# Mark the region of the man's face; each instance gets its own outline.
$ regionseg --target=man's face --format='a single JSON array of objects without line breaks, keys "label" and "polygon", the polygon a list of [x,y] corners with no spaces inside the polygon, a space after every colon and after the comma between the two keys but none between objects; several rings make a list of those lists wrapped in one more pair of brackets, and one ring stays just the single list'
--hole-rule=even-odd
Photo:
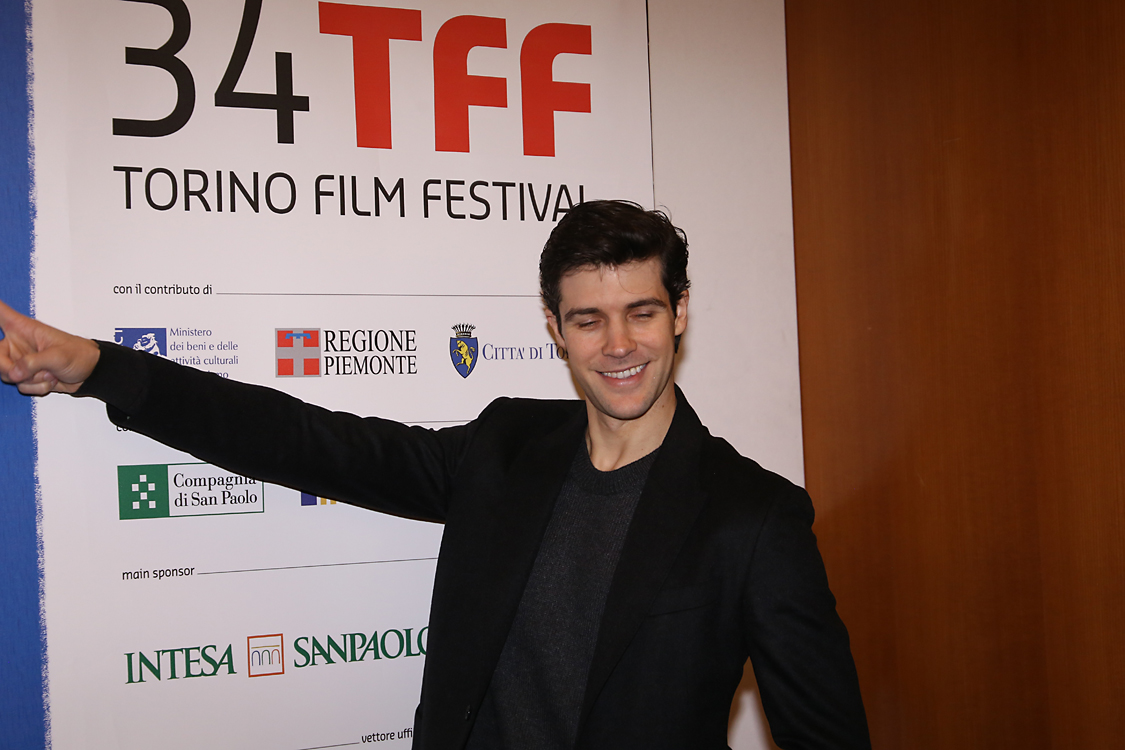
[{"label": "man's face", "polygon": [[673,373],[676,336],[685,332],[687,321],[687,293],[680,300],[675,313],[661,278],[661,261],[655,258],[614,267],[591,267],[572,272],[561,280],[559,318],[549,315],[549,324],[556,341],[566,349],[571,372],[596,412],[609,420],[625,421],[641,419],[657,404],[674,404]]}]

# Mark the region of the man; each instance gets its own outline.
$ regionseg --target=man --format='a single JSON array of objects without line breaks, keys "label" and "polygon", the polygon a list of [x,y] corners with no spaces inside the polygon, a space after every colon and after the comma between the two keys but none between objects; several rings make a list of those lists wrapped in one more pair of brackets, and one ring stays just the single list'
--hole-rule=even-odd
[{"label": "man", "polygon": [[559,222],[541,254],[541,288],[551,331],[586,401],[496,400],[470,424],[437,432],[320,409],[266,388],[235,383],[138,352],[67,335],[0,307],[0,377],[32,395],[58,391],[102,398],[113,421],[236,472],[390,513],[445,523],[431,607],[427,660],[414,733],[417,748],[725,748],[729,709],[747,657],[751,658],[774,739],[783,748],[870,747],[850,650],[810,527],[814,511],[805,492],[737,454],[726,442],[710,436],[673,382],[675,352],[688,320],[687,246],[684,236],[662,215],[625,202],[597,201],[578,205]]}]

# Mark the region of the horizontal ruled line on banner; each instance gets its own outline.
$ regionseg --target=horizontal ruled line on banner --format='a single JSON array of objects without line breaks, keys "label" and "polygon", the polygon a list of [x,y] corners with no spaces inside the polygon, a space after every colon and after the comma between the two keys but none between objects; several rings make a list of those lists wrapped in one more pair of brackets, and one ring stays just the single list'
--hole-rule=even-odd
[{"label": "horizontal ruled line on banner", "polygon": [[358,742],[353,742],[351,743],[346,743],[323,746],[319,746],[308,748],[304,748],[300,750],[325,750],[328,748],[333,748],[349,746],[358,745],[362,743]]},{"label": "horizontal ruled line on banner", "polygon": [[433,561],[438,557],[425,557],[423,558],[413,558],[335,563],[271,567],[252,569],[242,569],[200,572],[195,575],[204,575],[273,571],[329,567],[349,566],[360,565],[411,562],[418,561]]},{"label": "horizontal ruled line on banner", "polygon": [[396,293],[348,293],[286,292],[216,292],[216,296],[295,296],[334,297],[376,297],[399,298],[525,298],[530,299],[541,297],[537,294],[464,294],[452,293],[448,294]]}]

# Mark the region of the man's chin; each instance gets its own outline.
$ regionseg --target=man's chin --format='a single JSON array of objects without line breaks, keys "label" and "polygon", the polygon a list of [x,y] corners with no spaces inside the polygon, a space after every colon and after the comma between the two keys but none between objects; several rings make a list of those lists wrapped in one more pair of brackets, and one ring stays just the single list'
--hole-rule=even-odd
[{"label": "man's chin", "polygon": [[602,415],[620,421],[631,421],[641,418],[652,408],[653,400],[647,399],[640,403],[634,402],[624,402],[617,400],[591,398],[587,393],[587,398],[597,412]]}]

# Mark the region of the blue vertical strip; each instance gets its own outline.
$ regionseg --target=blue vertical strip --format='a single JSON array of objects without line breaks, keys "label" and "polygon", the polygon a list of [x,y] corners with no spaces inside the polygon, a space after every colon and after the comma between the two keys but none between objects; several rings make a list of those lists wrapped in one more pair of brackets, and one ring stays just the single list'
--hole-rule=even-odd
[{"label": "blue vertical strip", "polygon": [[[39,566],[35,474],[35,450],[30,399],[19,395],[13,387],[0,385],[0,748],[24,750],[47,747],[47,722],[44,683],[45,637],[40,614],[41,575]],[[30,308],[32,232],[29,66],[30,5],[21,0],[0,0],[0,298],[25,314]]]}]

